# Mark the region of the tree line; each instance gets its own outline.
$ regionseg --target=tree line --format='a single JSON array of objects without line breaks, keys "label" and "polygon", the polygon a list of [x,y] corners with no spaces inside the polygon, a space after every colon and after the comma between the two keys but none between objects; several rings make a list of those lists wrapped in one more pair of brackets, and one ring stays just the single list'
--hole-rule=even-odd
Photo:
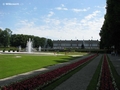
[{"label": "tree line", "polygon": [[106,5],[107,3],[106,9],[106,13],[104,17],[104,19],[105,19],[99,34],[100,34],[101,39],[100,42],[100,48],[102,49],[106,48],[109,49],[113,49],[119,51],[120,51],[120,0],[107,0]]},{"label": "tree line", "polygon": [[33,47],[36,48],[38,48],[40,46],[43,48],[47,48],[45,47],[49,48],[47,47],[52,48],[53,47],[53,43],[52,40],[47,38],[35,36],[34,35],[30,35],[16,34],[12,34],[12,31],[8,28],[7,28],[4,30],[0,29],[0,47],[17,47],[21,46],[23,48],[27,47],[26,46],[26,44],[30,37],[30,39],[31,39],[33,43]]}]

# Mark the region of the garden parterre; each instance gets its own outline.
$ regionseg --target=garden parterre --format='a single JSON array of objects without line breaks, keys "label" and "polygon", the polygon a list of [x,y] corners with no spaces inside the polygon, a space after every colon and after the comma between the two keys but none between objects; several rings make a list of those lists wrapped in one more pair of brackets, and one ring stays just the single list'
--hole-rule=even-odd
[{"label": "garden parterre", "polygon": [[16,89],[25,90],[25,89],[30,90],[37,88],[40,88],[48,84],[62,76],[68,72],[76,68],[89,60],[96,56],[96,54],[94,55],[92,55],[86,58],[76,62],[62,67],[46,73],[41,75],[39,75],[35,77],[24,80],[20,82],[17,82],[13,84],[6,86],[5,86],[0,89],[5,90],[12,90]]},{"label": "garden parterre", "polygon": [[101,69],[100,76],[98,81],[98,85],[97,90],[118,90],[116,86],[116,84],[114,78],[110,69],[110,67],[108,62],[107,57],[108,56],[104,55],[103,62]]}]

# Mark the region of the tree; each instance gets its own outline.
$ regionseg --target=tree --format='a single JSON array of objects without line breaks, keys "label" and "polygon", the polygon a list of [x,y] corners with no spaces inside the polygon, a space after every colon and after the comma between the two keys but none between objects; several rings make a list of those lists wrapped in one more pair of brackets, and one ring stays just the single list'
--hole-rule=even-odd
[{"label": "tree", "polygon": [[47,40],[48,46],[49,47],[53,48],[51,47],[53,47],[53,43],[51,39],[49,39]]},{"label": "tree", "polygon": [[1,29],[0,32],[0,37],[1,45],[5,47],[9,46],[10,44],[10,38],[12,34],[12,31],[8,28],[6,28],[6,29],[2,31]]},{"label": "tree", "polygon": [[39,48],[37,47],[42,46],[40,37],[36,36],[34,36],[34,47]]},{"label": "tree", "polygon": [[116,50],[120,50],[120,38],[119,40],[120,36],[120,32],[119,28],[120,24],[120,1],[118,0],[107,0],[107,4],[106,11],[105,20],[100,32],[101,41],[100,42],[100,47],[103,48],[108,48],[108,49],[112,47],[113,46],[114,46]]},{"label": "tree", "polygon": [[1,28],[0,30],[0,46],[2,46],[2,34],[3,30]]},{"label": "tree", "polygon": [[11,46],[17,47],[22,46],[20,47],[25,48],[28,40],[29,40],[29,38],[33,39],[33,36],[32,35],[28,35],[18,34],[13,34],[11,37]]},{"label": "tree", "polygon": [[104,21],[104,23],[102,27],[99,35],[101,36],[100,47],[101,48],[105,48],[105,47],[109,49],[111,46],[111,40],[110,39],[112,38],[110,32],[109,28],[108,30],[108,25],[107,21]]},{"label": "tree", "polygon": [[84,49],[85,48],[83,43],[82,42],[81,49]]},{"label": "tree", "polygon": [[[45,46],[45,42],[46,38],[41,38],[37,36],[29,35],[18,34],[15,34],[11,35],[11,42],[10,40],[11,46],[17,47],[22,46],[20,47],[25,48],[28,40],[29,40],[29,37],[31,39],[33,43],[33,47],[36,48],[38,48],[40,46],[43,48]],[[53,44],[51,39],[48,39],[47,42],[50,48],[51,46],[52,48]]]}]

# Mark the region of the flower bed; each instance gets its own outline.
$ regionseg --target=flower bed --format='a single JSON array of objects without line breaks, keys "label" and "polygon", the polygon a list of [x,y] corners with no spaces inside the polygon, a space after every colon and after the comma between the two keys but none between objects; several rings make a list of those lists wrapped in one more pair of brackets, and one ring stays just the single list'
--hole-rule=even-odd
[{"label": "flower bed", "polygon": [[2,87],[1,90],[32,90],[36,88],[41,88],[46,85],[51,83],[53,81],[57,79],[66,74],[72,70],[73,70],[83,64],[90,60],[96,56],[97,56],[97,54],[93,54],[95,55],[92,55],[84,59],[78,61],[74,63],[70,64],[67,65],[56,69],[46,73],[36,76],[32,78],[27,79],[20,82],[17,82],[7,86]]},{"label": "flower bed", "polygon": [[116,87],[115,82],[111,71],[110,68],[109,64],[107,60],[107,56],[105,54],[104,56],[103,63],[101,69],[101,71],[98,83],[98,88],[96,89],[101,90],[117,90],[115,89]]}]

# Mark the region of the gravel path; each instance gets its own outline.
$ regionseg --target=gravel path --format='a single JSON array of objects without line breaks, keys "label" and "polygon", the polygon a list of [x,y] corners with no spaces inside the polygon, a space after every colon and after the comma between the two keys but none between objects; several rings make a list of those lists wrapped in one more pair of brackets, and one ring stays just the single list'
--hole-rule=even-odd
[{"label": "gravel path", "polygon": [[35,70],[30,72],[24,73],[10,77],[2,79],[0,79],[0,86],[8,85],[9,84],[20,80],[34,76],[39,74],[47,72],[51,70],[54,70],[55,69],[66,65],[77,61],[84,58],[89,57],[87,56],[83,56],[83,57],[73,60],[72,60],[68,62],[58,64],[51,66],[46,67],[48,68],[42,68],[38,70]]},{"label": "gravel path", "polygon": [[71,77],[67,80],[54,89],[55,90],[86,90],[89,83],[92,78],[93,75],[98,65],[102,55],[100,55],[97,57],[87,65],[81,69],[81,70],[76,73]]}]

